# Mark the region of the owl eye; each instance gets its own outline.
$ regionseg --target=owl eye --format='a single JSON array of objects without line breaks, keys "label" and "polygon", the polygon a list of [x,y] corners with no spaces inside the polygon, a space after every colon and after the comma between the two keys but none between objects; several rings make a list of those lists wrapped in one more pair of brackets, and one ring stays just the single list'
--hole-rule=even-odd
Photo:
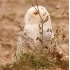
[{"label": "owl eye", "polygon": [[39,13],[37,11],[33,13],[36,15]]}]

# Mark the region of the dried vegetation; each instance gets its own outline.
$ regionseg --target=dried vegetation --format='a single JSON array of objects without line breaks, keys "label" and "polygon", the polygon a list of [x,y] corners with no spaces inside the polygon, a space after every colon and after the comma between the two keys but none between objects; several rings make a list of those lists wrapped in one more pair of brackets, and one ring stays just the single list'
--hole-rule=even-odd
[{"label": "dried vegetation", "polygon": [[[0,0],[0,70],[60,70],[65,69],[63,70],[68,70],[68,45],[69,41],[68,32],[69,23],[68,22],[68,0],[38,0],[39,5],[41,5],[45,7],[49,12],[52,20],[53,29],[55,34],[55,37],[57,40],[58,45],[57,46],[58,52],[56,52],[56,56],[58,57],[55,62],[55,60],[48,61],[46,56],[41,54],[37,56],[36,54],[31,54],[27,53],[23,54],[22,55],[21,59],[16,62],[17,61],[12,62],[13,60],[13,58],[11,57],[15,56],[14,54],[16,51],[17,44],[17,40],[19,35],[19,33],[24,25],[24,20],[23,22],[24,16],[25,14],[29,7],[30,8],[32,6],[30,0],[18,0],[20,1],[14,0]],[[36,4],[35,0],[33,0],[34,5]]]}]

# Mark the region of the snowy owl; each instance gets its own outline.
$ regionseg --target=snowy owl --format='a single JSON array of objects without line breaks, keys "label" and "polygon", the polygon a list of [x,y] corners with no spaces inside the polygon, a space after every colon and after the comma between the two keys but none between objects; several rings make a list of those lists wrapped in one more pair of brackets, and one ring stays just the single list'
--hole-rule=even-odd
[{"label": "snowy owl", "polygon": [[[23,53],[28,52],[39,52],[37,53],[41,52],[45,52],[48,53],[52,51],[52,50],[55,46],[55,45],[51,44],[55,42],[51,40],[55,39],[54,38],[54,34],[52,29],[51,20],[48,12],[44,7],[40,6],[33,6],[35,7],[31,7],[27,12],[24,19],[25,23],[24,29],[23,30],[20,34],[18,41],[18,44],[16,54],[17,55],[21,52],[25,52]],[[43,27],[43,32],[42,30]],[[42,39],[43,36],[43,41]]]}]

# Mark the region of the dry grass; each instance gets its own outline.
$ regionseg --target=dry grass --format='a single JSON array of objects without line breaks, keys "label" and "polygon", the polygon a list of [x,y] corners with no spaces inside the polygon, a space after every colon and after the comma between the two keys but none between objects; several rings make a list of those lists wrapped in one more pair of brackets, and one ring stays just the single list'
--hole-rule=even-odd
[{"label": "dry grass", "polygon": [[[31,3],[30,0],[18,0],[20,1],[14,0],[0,0],[0,65],[3,65],[7,64],[7,65],[8,66],[3,67],[6,68],[2,70],[10,70],[12,69],[9,69],[10,64],[9,64],[6,63],[9,63],[14,59],[12,58],[16,50],[17,45],[17,41],[19,34],[19,33],[21,29],[19,28],[24,26],[24,20],[23,22],[24,16],[27,10],[31,7]],[[55,37],[57,38],[58,45],[68,45],[69,42],[67,41],[69,41],[68,38],[69,40],[68,33],[69,35],[68,30],[69,26],[68,23],[69,25],[68,20],[68,0],[38,0],[38,4],[43,6],[49,11],[52,21],[53,29],[55,33]],[[18,70],[17,69],[17,67],[21,68],[21,70],[26,70],[24,69],[29,67],[28,66],[32,68],[32,66],[30,66],[30,63],[27,67],[21,66],[23,67],[19,66],[18,65],[20,64],[13,63],[15,64],[14,67],[16,67],[16,68],[11,70]],[[36,4],[35,0],[32,0],[35,5],[36,5],[35,2]],[[41,66],[41,62],[37,61],[36,61],[39,65],[39,62]],[[51,69],[50,67],[49,70],[54,70],[53,68]],[[58,68],[59,70],[61,69],[59,68]],[[56,68],[54,69],[56,70]],[[29,70],[28,68],[27,70]],[[1,70],[3,69],[0,69]]]}]

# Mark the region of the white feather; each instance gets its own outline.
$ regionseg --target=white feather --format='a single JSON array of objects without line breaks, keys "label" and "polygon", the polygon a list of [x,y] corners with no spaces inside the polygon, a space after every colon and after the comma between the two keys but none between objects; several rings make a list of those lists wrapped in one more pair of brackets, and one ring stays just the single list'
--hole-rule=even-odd
[{"label": "white feather", "polygon": [[[37,38],[41,38],[41,34],[40,34],[40,28],[39,28],[39,25],[42,25],[41,18],[43,19],[44,23],[43,23],[43,36],[44,36],[44,45],[46,46],[47,44],[48,39],[51,40],[54,37],[54,33],[53,34],[52,25],[51,25],[51,20],[48,11],[44,7],[41,6],[38,6],[38,9],[37,6],[32,7],[27,12],[25,16],[25,19],[24,19],[26,24],[23,31],[23,36],[25,36],[27,40],[26,41],[24,41],[25,39],[23,39],[23,41],[22,40],[18,42],[19,45],[18,45],[17,50],[19,48],[19,46],[21,47],[25,47],[25,49],[22,49],[23,51],[25,51],[25,49],[27,49],[27,46],[24,45],[24,43],[23,43],[23,46],[21,45],[22,42],[25,42],[25,43],[27,42],[30,43],[30,46],[31,48],[33,47],[35,50],[36,48],[40,48],[40,46],[43,45],[39,42],[39,40],[37,40]],[[39,9],[39,13],[37,13],[37,10]],[[24,33],[26,33],[26,35],[24,35]],[[40,13],[40,15],[39,14]],[[42,16],[40,17],[40,16]],[[26,35],[28,35],[26,36]],[[29,40],[29,39],[31,39]],[[31,41],[31,40],[33,40]],[[28,50],[28,51],[30,51]],[[20,38],[21,39],[21,38]],[[42,39],[41,39],[42,40]],[[22,42],[21,42],[22,41]],[[20,43],[21,42],[21,43]],[[19,49],[20,50],[20,49]],[[18,52],[18,51],[17,52]]]}]

